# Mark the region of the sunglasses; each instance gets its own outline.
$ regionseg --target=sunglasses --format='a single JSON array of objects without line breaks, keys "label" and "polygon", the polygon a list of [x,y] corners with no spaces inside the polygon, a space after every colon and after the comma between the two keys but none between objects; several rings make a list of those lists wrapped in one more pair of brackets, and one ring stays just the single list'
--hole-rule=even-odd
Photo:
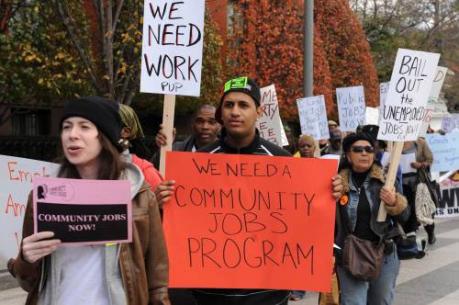
[{"label": "sunglasses", "polygon": [[365,151],[367,153],[374,153],[375,151],[374,147],[370,146],[352,146],[351,149],[352,152],[357,153],[363,153]]}]

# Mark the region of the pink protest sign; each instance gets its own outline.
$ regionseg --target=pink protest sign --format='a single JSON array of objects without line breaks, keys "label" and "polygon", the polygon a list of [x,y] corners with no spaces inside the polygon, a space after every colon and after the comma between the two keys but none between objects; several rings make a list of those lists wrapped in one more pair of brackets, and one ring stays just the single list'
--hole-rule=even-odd
[{"label": "pink protest sign", "polygon": [[64,244],[100,244],[112,242],[132,242],[132,207],[129,180],[86,180],[80,179],[46,178],[39,177],[33,180],[34,228],[34,232],[53,231],[56,238],[60,239]]}]

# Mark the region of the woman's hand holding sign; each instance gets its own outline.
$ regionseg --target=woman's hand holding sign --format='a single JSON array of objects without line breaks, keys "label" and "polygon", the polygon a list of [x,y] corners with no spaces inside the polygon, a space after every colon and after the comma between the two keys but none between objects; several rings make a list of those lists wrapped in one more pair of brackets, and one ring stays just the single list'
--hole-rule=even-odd
[{"label": "woman's hand holding sign", "polygon": [[22,255],[25,260],[30,263],[34,263],[55,251],[61,242],[59,239],[49,239],[54,237],[54,233],[49,231],[42,231],[29,236],[23,239],[22,246]]},{"label": "woman's hand holding sign", "polygon": [[381,190],[380,195],[380,199],[387,205],[385,206],[394,207],[396,204],[396,195],[395,190],[394,188],[390,189],[387,187],[382,187]]},{"label": "woman's hand holding sign", "polygon": [[332,193],[333,197],[337,200],[343,195],[344,189],[343,184],[343,180],[341,176],[339,175],[334,175],[336,176],[332,177]]}]

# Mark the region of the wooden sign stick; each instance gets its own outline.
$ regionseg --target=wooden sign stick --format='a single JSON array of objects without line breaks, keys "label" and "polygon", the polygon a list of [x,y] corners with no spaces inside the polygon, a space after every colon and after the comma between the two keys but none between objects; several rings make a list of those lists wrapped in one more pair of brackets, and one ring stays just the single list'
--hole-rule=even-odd
[{"label": "wooden sign stick", "polygon": [[166,163],[165,165],[166,159],[166,151],[172,151],[173,135],[175,109],[176,100],[175,95],[165,95],[164,97],[163,114],[163,118],[162,123],[163,129],[162,129],[167,138],[167,143],[165,146],[161,146],[160,155],[160,172],[163,177],[165,177]]},{"label": "wooden sign stick", "polygon": [[[390,158],[389,168],[386,177],[385,186],[389,188],[394,187],[395,179],[396,179],[397,171],[400,161],[404,142],[393,142]],[[381,202],[379,209],[377,218],[377,222],[383,222],[386,220],[387,214],[384,203]]]},{"label": "wooden sign stick", "polygon": [[392,141],[387,141],[387,152],[391,153],[393,150],[393,146],[394,142]]}]

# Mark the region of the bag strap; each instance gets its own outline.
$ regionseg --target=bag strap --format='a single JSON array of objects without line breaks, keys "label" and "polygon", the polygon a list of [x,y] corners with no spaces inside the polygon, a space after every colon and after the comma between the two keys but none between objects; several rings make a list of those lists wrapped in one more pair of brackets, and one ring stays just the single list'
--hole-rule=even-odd
[{"label": "bag strap", "polygon": [[401,224],[399,224],[401,223],[397,221],[397,226],[400,233],[403,239],[406,239],[407,237],[407,236]]},{"label": "bag strap", "polygon": [[419,182],[424,183],[428,182],[429,180],[426,170],[424,168],[420,168],[417,170],[418,178]]}]

